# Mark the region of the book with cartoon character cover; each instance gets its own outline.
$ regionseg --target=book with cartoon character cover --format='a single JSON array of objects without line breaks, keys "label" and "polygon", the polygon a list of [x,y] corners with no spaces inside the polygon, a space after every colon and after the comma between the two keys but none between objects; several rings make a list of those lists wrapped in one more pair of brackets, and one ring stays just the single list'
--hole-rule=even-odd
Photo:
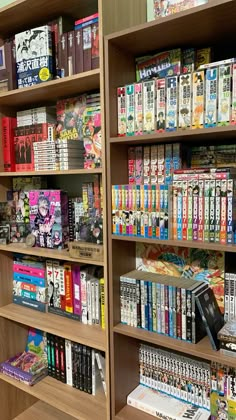
[{"label": "book with cartoon character cover", "polygon": [[218,306],[214,293],[211,288],[206,289],[196,297],[196,302],[203,321],[206,329],[207,334],[209,338],[213,349],[218,350],[220,344],[217,335],[220,330],[223,326],[224,322],[223,317]]},{"label": "book with cartoon character cover", "polygon": [[5,374],[28,385],[33,385],[40,380],[44,378],[47,374],[47,368],[48,364],[47,359],[47,349],[46,344],[45,333],[39,330],[33,329],[35,328],[30,328],[28,334],[27,344],[24,351],[12,357],[4,362],[0,364],[0,371]]}]

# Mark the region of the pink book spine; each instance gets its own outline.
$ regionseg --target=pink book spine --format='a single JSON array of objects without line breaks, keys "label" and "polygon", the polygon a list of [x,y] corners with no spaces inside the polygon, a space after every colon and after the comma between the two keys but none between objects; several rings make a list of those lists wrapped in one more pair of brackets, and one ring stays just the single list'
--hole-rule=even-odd
[{"label": "pink book spine", "polygon": [[45,270],[37,268],[33,268],[31,267],[18,264],[13,263],[13,271],[19,273],[33,276],[38,277],[44,278],[45,276]]},{"label": "pink book spine", "polygon": [[73,267],[72,272],[73,292],[73,302],[74,314],[81,316],[81,291],[80,272],[80,266],[76,265],[74,266]]}]

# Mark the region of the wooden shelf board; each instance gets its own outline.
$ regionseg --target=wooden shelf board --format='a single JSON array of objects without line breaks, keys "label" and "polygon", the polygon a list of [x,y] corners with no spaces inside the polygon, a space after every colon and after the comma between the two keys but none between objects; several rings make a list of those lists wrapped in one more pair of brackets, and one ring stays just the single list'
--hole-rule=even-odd
[{"label": "wooden shelf board", "polygon": [[158,20],[136,26],[130,29],[124,30],[107,36],[106,39],[117,47],[134,55],[134,56],[143,55],[150,51],[159,50],[177,47],[183,47],[188,45],[195,46],[213,44],[220,42],[222,43],[222,32],[226,38],[232,36],[235,32],[236,5],[234,0],[210,0],[207,4],[174,14]]},{"label": "wooden shelf board", "polygon": [[75,419],[75,418],[68,415],[45,403],[41,401],[38,401],[38,402],[32,405],[32,406],[16,417],[12,420],[42,420],[40,419],[47,420],[71,420]]},{"label": "wooden shelf board", "polygon": [[109,140],[111,144],[116,143],[134,144],[149,143],[160,143],[172,141],[195,141],[199,142],[204,140],[204,139],[217,141],[229,139],[235,137],[236,133],[236,125],[228,125],[230,126],[218,127],[214,128],[192,129],[180,130],[172,132],[157,133],[139,136],[112,137]]},{"label": "wooden shelf board", "polygon": [[214,351],[211,346],[209,339],[206,337],[196,344],[189,343],[166,336],[152,332],[136,328],[121,324],[119,324],[112,328],[114,332],[143,341],[144,341],[180,352],[203,359],[207,360],[221,363],[229,366],[236,367],[236,358],[222,355],[219,351]]},{"label": "wooden shelf board", "polygon": [[79,343],[85,345],[104,351],[106,350],[106,338],[105,331],[97,326],[93,326],[85,325],[78,321],[49,313],[44,313],[12,303],[0,308],[0,316],[18,323],[32,327]]},{"label": "wooden shelf board", "polygon": [[14,386],[63,412],[79,420],[89,420],[106,419],[106,400],[103,391],[99,389],[96,396],[92,396],[73,388],[50,377],[47,377],[35,385],[31,386],[26,385],[14,379],[0,373],[0,379]]},{"label": "wooden shelf board", "polygon": [[11,176],[15,177],[20,176],[18,177],[25,176],[39,176],[46,175],[44,176],[55,175],[85,175],[102,174],[102,168],[98,168],[96,169],[80,169],[66,170],[60,171],[62,170],[52,171],[38,171],[8,172],[0,172],[0,177],[11,177]]},{"label": "wooden shelf board", "polygon": [[68,250],[61,250],[44,248],[36,247],[28,247],[23,243],[13,243],[6,245],[0,244],[0,251],[4,251],[11,252],[20,253],[28,255],[32,255],[52,259],[62,260],[66,261],[75,262],[82,264],[89,264],[101,266],[105,266],[103,261],[98,261],[90,259],[81,259],[83,258],[78,259],[70,257],[69,254]]},{"label": "wooden shelf board", "polygon": [[6,92],[0,93],[0,107],[10,107],[17,108],[26,106],[31,106],[32,104],[43,103],[44,105],[48,103],[54,103],[61,98],[71,96],[96,89],[99,89],[100,83],[100,69],[96,69],[90,71],[81,73],[63,78],[20,89],[18,89]]},{"label": "wooden shelf board", "polygon": [[6,38],[13,33],[34,27],[36,25],[49,22],[51,20],[61,15],[67,15],[71,16],[75,19],[89,15],[98,11],[98,2],[93,0],[80,0],[79,2],[76,0],[66,0],[66,11],[65,8],[65,4],[63,1],[53,0],[48,1],[46,0],[17,0],[11,4],[0,9],[0,37]]},{"label": "wooden shelf board", "polygon": [[223,244],[203,242],[196,241],[192,241],[168,240],[162,240],[149,238],[137,237],[121,236],[112,234],[112,240],[128,241],[133,242],[149,243],[154,245],[156,244],[160,244],[164,246],[174,246],[178,247],[191,248],[204,249],[216,251],[227,252],[235,253],[236,251],[236,244],[234,245],[229,244],[223,245]]},{"label": "wooden shelf board", "polygon": [[115,416],[115,420],[134,420],[132,419],[139,420],[153,420],[153,416],[150,415],[142,411],[127,405]]}]

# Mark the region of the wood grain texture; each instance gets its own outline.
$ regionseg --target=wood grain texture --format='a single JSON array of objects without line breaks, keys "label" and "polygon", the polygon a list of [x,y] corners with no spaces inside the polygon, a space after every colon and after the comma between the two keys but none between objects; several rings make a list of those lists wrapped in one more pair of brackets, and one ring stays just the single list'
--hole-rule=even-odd
[{"label": "wood grain texture", "polygon": [[1,407],[1,411],[0,416],[1,420],[12,420],[16,416],[23,411],[27,410],[31,405],[36,403],[37,399],[36,398],[9,384],[4,381],[0,380],[0,385]]},{"label": "wood grain texture", "polygon": [[98,11],[97,0],[80,0],[79,2],[76,0],[67,0],[66,3],[62,0],[50,0],[50,3],[46,0],[18,0],[9,5],[0,9],[1,16],[0,23],[0,37],[5,38],[15,33],[17,29],[17,32],[34,27],[36,25],[47,22],[61,15],[67,15],[73,17],[73,19],[78,19],[94,13]]},{"label": "wood grain texture", "polygon": [[147,243],[155,245],[156,244],[160,244],[164,246],[172,246],[188,248],[194,248],[210,250],[215,251],[235,253],[236,251],[236,246],[234,243],[233,245],[229,244],[223,245],[224,244],[213,243],[194,241],[185,241],[171,240],[173,239],[167,240],[163,240],[147,238],[135,237],[131,237],[115,235],[111,235],[113,241],[122,241],[142,243]]},{"label": "wood grain texture", "polygon": [[28,247],[23,243],[11,243],[13,244],[6,245],[0,244],[0,251],[5,251],[13,253],[15,252],[27,255],[32,255],[46,258],[50,258],[55,259],[67,261],[80,263],[83,264],[89,264],[103,266],[104,262],[87,259],[76,259],[69,256],[68,250],[60,250],[44,248],[36,247],[31,247],[33,248]]},{"label": "wood grain texture", "polygon": [[32,86],[1,93],[0,94],[0,109],[4,109],[4,107],[13,108],[19,111],[19,107],[30,106],[33,101],[34,105],[39,104],[55,103],[58,99],[71,96],[96,89],[99,89],[99,80],[100,70],[96,69],[90,71],[47,82]]},{"label": "wood grain texture", "polygon": [[228,126],[212,128],[194,129],[179,130],[172,132],[157,133],[139,136],[121,137],[111,137],[108,141],[112,144],[119,144],[134,145],[147,144],[156,143],[154,144],[169,142],[188,142],[192,141],[197,142],[202,142],[206,139],[208,141],[214,140],[215,142],[229,140],[235,138],[236,134],[236,126],[232,126]]},{"label": "wood grain texture", "polygon": [[66,420],[73,420],[74,418],[60,411],[41,401],[38,401],[26,410],[14,418],[13,420]]},{"label": "wood grain texture", "polygon": [[88,175],[101,174],[102,172],[102,168],[99,168],[95,169],[81,169],[63,170],[48,171],[50,170],[44,171],[37,171],[17,172],[0,172],[0,177],[11,177],[32,176],[36,176],[63,175]]},{"label": "wood grain texture", "polygon": [[115,416],[115,420],[153,420],[153,416],[150,415],[142,411],[127,405]]},{"label": "wood grain texture", "polygon": [[61,411],[79,420],[91,420],[106,419],[106,403],[104,394],[102,390],[98,390],[97,395],[93,396],[80,391],[52,378],[47,377],[33,386],[29,386],[4,375],[0,373],[0,379],[10,384]]},{"label": "wood grain texture", "polygon": [[12,303],[0,308],[0,316],[18,323],[39,329],[65,338],[101,350],[105,351],[106,347],[105,332],[99,327],[85,325],[78,321],[67,319],[67,318],[49,313],[43,313]]},{"label": "wood grain texture", "polygon": [[175,14],[166,17],[158,20],[136,26],[132,28],[109,35],[106,38],[119,48],[135,56],[144,55],[150,51],[167,49],[176,47],[193,46],[222,43],[222,34],[224,34],[224,40],[231,39],[235,34],[236,4],[234,0],[210,0],[207,4]]},{"label": "wood grain texture", "polygon": [[131,327],[122,324],[118,324],[113,329],[115,333],[118,333],[126,336],[135,338],[140,341],[141,340],[157,345],[161,346],[165,348],[200,358],[205,360],[219,362],[228,366],[236,367],[236,358],[222,355],[219,351],[216,351],[212,349],[209,339],[206,337],[196,344],[193,344],[171,338],[167,336],[162,335],[144,330]]},{"label": "wood grain texture", "polygon": [[127,0],[102,0],[103,8],[103,17],[104,23],[103,27],[104,31],[104,35],[119,31],[123,29],[130,28],[135,25],[141,24],[146,22],[146,0],[129,0],[127,3]]}]

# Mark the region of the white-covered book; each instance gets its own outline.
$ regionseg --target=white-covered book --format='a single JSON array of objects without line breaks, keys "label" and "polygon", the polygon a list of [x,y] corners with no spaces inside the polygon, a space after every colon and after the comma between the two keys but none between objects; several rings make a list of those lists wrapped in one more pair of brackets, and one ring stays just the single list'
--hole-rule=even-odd
[{"label": "white-covered book", "polygon": [[143,411],[159,419],[167,420],[180,420],[184,419],[197,420],[208,420],[210,416],[210,412],[204,409],[196,407],[159,392],[151,389],[142,385],[138,385],[127,397],[127,404],[138,409]]}]

